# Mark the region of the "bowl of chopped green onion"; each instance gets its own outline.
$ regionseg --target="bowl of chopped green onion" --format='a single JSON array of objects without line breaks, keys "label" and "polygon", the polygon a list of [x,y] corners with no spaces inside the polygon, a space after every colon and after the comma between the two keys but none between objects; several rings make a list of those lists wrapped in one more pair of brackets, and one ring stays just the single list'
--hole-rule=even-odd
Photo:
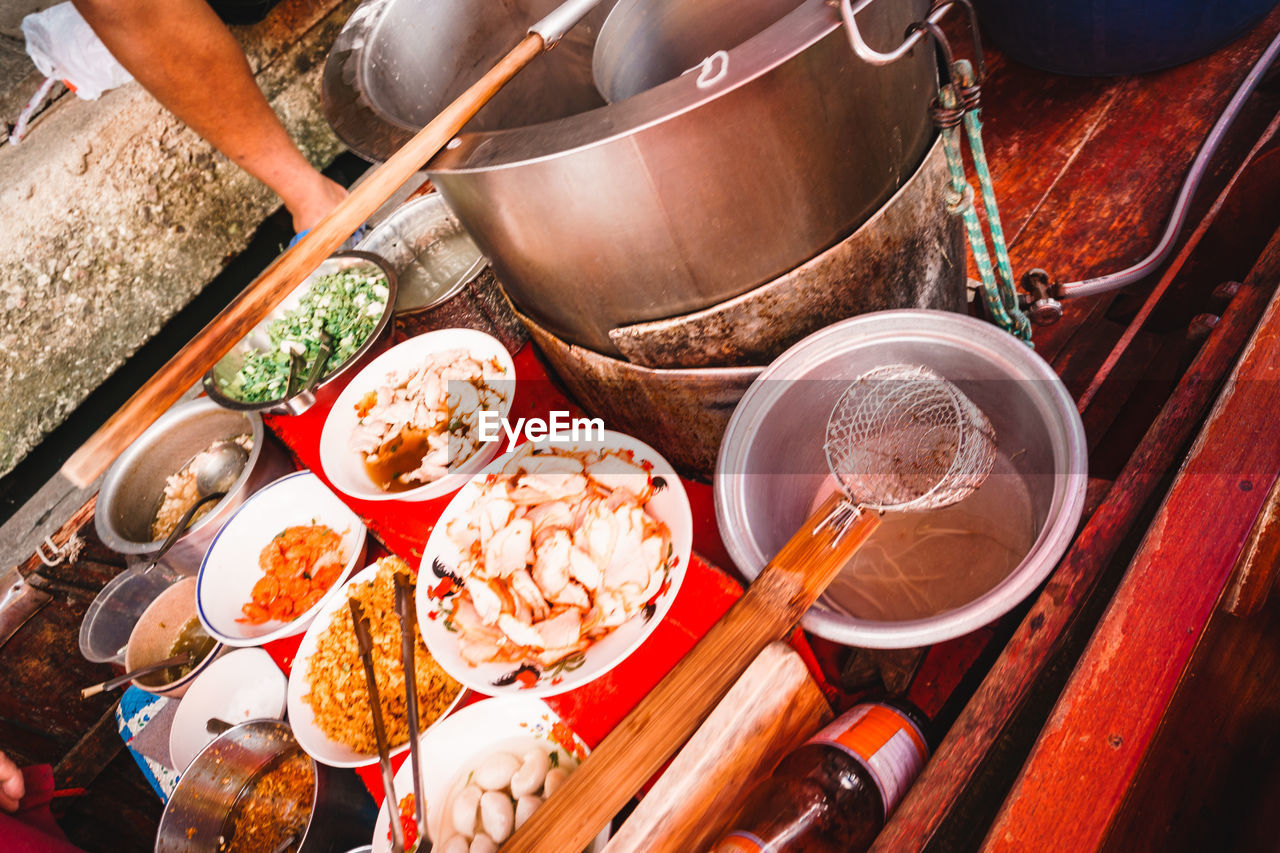
[{"label": "bowl of chopped green onion", "polygon": [[207,395],[219,404],[230,409],[299,414],[311,407],[324,386],[343,374],[360,369],[390,335],[396,297],[396,275],[378,255],[359,251],[345,251],[328,258],[240,342],[206,373],[203,383]]}]

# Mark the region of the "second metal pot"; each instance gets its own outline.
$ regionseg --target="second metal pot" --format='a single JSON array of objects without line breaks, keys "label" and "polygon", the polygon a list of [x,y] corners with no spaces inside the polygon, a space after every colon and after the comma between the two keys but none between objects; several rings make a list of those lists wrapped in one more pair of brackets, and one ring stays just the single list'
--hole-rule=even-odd
[{"label": "second metal pot", "polygon": [[[239,799],[256,775],[291,752],[302,752],[287,724],[272,720],[255,720],[232,727],[211,743],[187,766],[162,815],[155,844],[156,853],[219,849],[218,838]],[[309,820],[297,849],[306,853],[343,853],[371,838],[378,809],[357,775],[350,769],[328,767],[305,756],[315,772]]]}]

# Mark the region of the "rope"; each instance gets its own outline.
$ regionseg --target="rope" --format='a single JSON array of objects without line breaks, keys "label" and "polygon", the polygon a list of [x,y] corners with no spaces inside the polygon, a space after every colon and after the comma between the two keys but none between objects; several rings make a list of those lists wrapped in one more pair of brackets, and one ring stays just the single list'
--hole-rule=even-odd
[{"label": "rope", "polygon": [[[971,62],[959,59],[951,67],[954,82],[940,86],[938,98],[931,111],[942,137],[951,179],[951,189],[947,197],[947,212],[962,215],[982,286],[984,304],[996,324],[1029,344],[1031,340],[1031,323],[1019,306],[1007,245],[1000,220],[992,181],[981,137],[980,106],[980,90],[976,83]],[[995,262],[993,266],[983,231],[973,204],[974,192],[965,175],[959,128],[962,123],[965,129],[992,240]]]},{"label": "rope", "polygon": [[964,122],[974,166],[978,179],[997,264],[998,282],[1001,297],[1007,311],[1018,325],[1017,334],[1025,340],[1031,340],[1030,322],[1019,307],[1016,287],[995,196],[994,187],[985,153],[981,132],[979,89],[974,78],[973,67],[964,59],[955,62],[954,70],[964,111]]}]

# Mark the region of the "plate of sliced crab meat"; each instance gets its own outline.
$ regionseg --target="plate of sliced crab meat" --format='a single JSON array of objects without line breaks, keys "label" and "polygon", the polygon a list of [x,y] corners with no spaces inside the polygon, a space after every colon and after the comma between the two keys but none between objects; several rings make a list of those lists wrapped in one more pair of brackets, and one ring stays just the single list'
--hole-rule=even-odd
[{"label": "plate of sliced crab meat", "polygon": [[609,671],[641,645],[667,613],[683,580],[690,554],[692,522],[687,494],[671,465],[643,441],[606,430],[599,441],[530,441],[490,463],[453,497],[426,543],[417,586],[417,608],[423,639],[440,665],[462,683],[485,694],[553,695],[587,683]]}]

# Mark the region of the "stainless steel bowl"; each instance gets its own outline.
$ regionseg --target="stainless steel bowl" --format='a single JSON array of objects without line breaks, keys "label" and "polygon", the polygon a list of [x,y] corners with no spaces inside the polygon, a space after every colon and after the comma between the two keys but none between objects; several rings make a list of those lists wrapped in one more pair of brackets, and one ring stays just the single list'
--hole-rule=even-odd
[{"label": "stainless steel bowl", "polygon": [[488,262],[439,194],[433,192],[403,203],[361,240],[356,249],[378,256],[397,275],[396,313],[407,313],[424,310],[448,300],[479,275]]},{"label": "stainless steel bowl", "polygon": [[[203,384],[205,392],[220,405],[236,411],[252,411],[296,415],[312,407],[318,400],[336,398],[338,392],[331,387],[339,377],[357,372],[382,350],[392,331],[397,293],[397,276],[379,255],[358,251],[338,252],[324,261],[244,338],[239,342],[204,375]],[[269,350],[272,346],[267,334],[267,327],[286,312],[296,307],[307,292],[313,279],[350,269],[375,271],[386,276],[389,293],[385,309],[376,327],[359,349],[333,371],[322,377],[313,390],[302,391],[291,397],[259,402],[248,402],[231,397],[221,392],[222,383],[230,382],[243,364],[245,353],[251,349]]]},{"label": "stainless steel bowl", "polygon": [[782,354],[749,388],[731,418],[718,456],[714,489],[718,525],[729,554],[746,577],[754,578],[807,518],[815,495],[829,475],[823,445],[827,421],[836,399],[852,379],[875,366],[896,361],[924,365],[956,384],[988,415],[997,432],[998,446],[1028,490],[1035,539],[1026,555],[1003,581],[963,606],[924,618],[900,621],[858,619],[823,600],[805,615],[803,626],[818,635],[844,644],[875,648],[907,648],[923,646],[963,635],[1002,616],[1033,592],[1054,567],[1069,544],[1082,512],[1087,478],[1087,453],[1083,428],[1074,403],[1052,368],[1023,343],[993,326],[967,316],[929,310],[899,310],[860,315],[818,331]]},{"label": "stainless steel bowl", "polygon": [[162,416],[117,458],[107,473],[98,495],[94,518],[96,534],[107,547],[124,555],[144,557],[155,553],[163,542],[151,538],[150,528],[162,500],[166,478],[182,469],[194,456],[216,441],[244,434],[252,435],[253,447],[241,473],[226,495],[213,509],[194,522],[166,555],[164,563],[184,575],[195,575],[211,541],[239,505],[259,488],[293,469],[287,454],[265,431],[261,417],[255,413],[230,411],[207,399],[198,399],[177,405]]},{"label": "stainless steel bowl", "polygon": [[[237,725],[216,738],[187,766],[162,815],[155,843],[157,853],[184,851],[213,851],[235,804],[256,774],[278,759],[300,749],[287,724],[272,720],[256,720]],[[316,777],[311,799],[311,815],[298,849],[307,853],[340,853],[367,842],[373,831],[378,809],[356,774],[352,770],[328,767],[309,758]]]}]

